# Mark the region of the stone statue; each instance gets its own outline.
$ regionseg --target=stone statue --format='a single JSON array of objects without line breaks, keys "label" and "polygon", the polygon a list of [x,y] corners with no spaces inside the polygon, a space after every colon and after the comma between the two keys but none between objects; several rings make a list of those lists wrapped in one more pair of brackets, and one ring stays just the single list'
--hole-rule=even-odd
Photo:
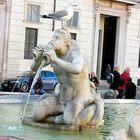
[{"label": "stone statue", "polygon": [[71,40],[71,36],[67,29],[57,29],[54,34],[52,40],[45,46],[40,46],[35,48],[33,52],[35,56],[33,60],[32,67],[31,65],[32,70],[36,71],[41,63],[45,59],[46,61],[45,66],[51,64],[52,67],[57,76],[59,83],[56,87],[53,94],[48,95],[46,94],[41,96],[35,107],[34,106],[33,117],[34,121],[40,122],[50,118],[51,116],[55,116],[54,123],[59,124],[66,124],[78,126],[98,126],[103,124],[104,105],[103,101],[100,96],[94,96],[94,94],[90,92],[90,82],[88,76],[88,72],[86,64],[83,57],[80,53],[77,42],[73,40]]},{"label": "stone statue", "polygon": [[123,129],[118,131],[114,131],[112,132],[112,136],[110,136],[106,139],[109,140],[140,140],[140,131],[139,133],[140,129],[140,106],[138,106],[135,111],[132,117],[130,118],[128,127],[126,128],[128,129]]}]

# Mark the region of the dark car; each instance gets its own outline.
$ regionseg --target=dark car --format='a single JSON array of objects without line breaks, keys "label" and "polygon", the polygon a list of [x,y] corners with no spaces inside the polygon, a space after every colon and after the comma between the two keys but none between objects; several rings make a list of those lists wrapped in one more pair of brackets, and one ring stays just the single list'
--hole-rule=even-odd
[{"label": "dark car", "polygon": [[[30,71],[26,71],[26,72],[20,75],[15,78],[12,78],[4,80],[1,83],[1,87],[2,91],[12,91],[23,92],[27,92],[29,91],[35,75],[35,72]],[[42,70],[40,74],[43,84],[43,89],[49,92],[54,90],[54,88],[58,82],[57,78],[54,72],[50,71]]]}]

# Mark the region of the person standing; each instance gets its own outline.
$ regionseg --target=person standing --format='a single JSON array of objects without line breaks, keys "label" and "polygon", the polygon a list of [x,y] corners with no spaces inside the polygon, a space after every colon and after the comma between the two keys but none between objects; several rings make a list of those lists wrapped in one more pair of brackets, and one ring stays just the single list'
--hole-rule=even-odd
[{"label": "person standing", "polygon": [[125,94],[126,84],[128,83],[128,79],[130,76],[130,69],[128,66],[127,69],[126,67],[124,71],[120,76],[119,86],[118,90],[119,88],[119,93],[117,97],[119,99],[123,98],[123,97]]},{"label": "person standing", "polygon": [[126,86],[125,95],[125,99],[135,99],[136,93],[136,85],[132,82],[132,78],[130,76],[128,79],[128,82]]},{"label": "person standing", "polygon": [[120,68],[117,64],[116,67],[115,65],[112,73],[113,75],[113,81],[110,86],[110,90],[111,89],[114,91],[115,95],[118,95],[118,91],[120,78],[120,73],[119,72]]},{"label": "person standing", "polygon": [[104,73],[105,78],[107,81],[107,78],[111,71],[111,67],[110,64],[107,64],[107,67]]}]

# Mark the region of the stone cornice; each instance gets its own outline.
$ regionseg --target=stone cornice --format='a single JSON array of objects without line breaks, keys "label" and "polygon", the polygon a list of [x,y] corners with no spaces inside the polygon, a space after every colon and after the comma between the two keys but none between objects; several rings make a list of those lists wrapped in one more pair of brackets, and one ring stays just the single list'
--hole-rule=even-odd
[{"label": "stone cornice", "polygon": [[132,4],[135,4],[140,3],[140,0],[113,0],[113,1],[125,3],[134,5]]},{"label": "stone cornice", "polygon": [[0,2],[6,2],[8,0],[0,0]]}]

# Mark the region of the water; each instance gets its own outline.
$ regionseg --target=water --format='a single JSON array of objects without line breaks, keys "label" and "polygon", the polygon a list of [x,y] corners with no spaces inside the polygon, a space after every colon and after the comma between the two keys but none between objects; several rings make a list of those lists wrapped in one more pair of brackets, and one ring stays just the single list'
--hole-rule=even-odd
[{"label": "water", "polygon": [[[19,137],[24,138],[28,140],[64,140],[68,139],[77,140],[105,140],[108,135],[110,134],[112,129],[116,130],[124,128],[127,126],[129,117],[130,117],[134,110],[134,108],[138,105],[134,104],[105,104],[104,124],[102,127],[94,129],[95,130],[86,130],[79,132],[64,131],[47,129],[33,127],[25,125],[19,125],[21,121],[22,115],[24,108],[25,104],[0,104],[0,135],[10,135]],[[33,104],[29,103],[26,110],[25,115],[30,116],[32,115]]]},{"label": "water", "polygon": [[39,76],[39,74],[41,70],[44,66],[46,62],[47,61],[43,60],[36,73],[34,78],[29,92],[28,95],[25,106],[23,112],[21,120],[21,123],[23,121],[26,110],[29,100],[31,92],[31,91],[33,88],[33,87],[37,81]]}]

